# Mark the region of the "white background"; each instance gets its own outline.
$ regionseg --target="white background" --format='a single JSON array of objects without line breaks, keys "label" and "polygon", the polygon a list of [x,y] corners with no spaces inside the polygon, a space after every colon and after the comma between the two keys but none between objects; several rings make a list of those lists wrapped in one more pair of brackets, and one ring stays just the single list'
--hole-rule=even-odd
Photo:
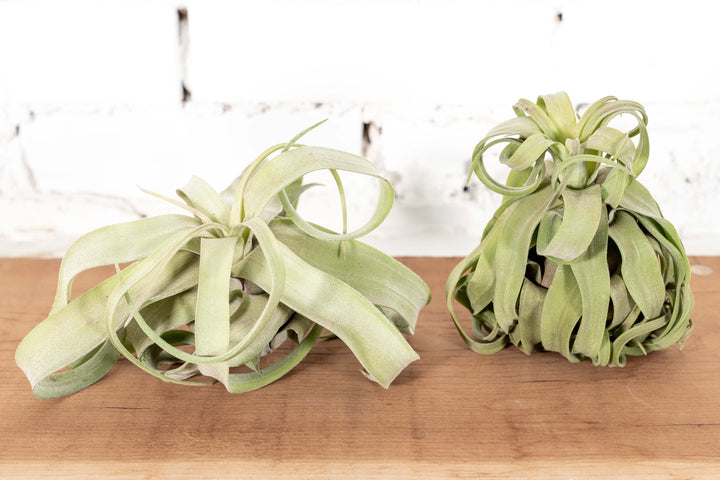
[{"label": "white background", "polygon": [[[463,190],[472,149],[492,125],[512,117],[516,100],[565,90],[577,106],[611,95],[643,103],[648,113],[652,157],[640,180],[651,190],[666,215],[677,227],[690,255],[720,254],[720,219],[716,207],[720,183],[720,70],[717,51],[720,41],[715,2],[550,1],[318,0],[212,1],[0,0],[0,256],[60,256],[76,237],[96,227],[176,210],[139,191],[137,185],[170,195],[194,173],[221,190],[260,152],[324,118],[330,120],[303,140],[369,157],[395,185],[397,196],[390,218],[365,240],[393,255],[465,255],[474,247],[500,199],[475,180]],[[308,192],[302,211],[309,219],[334,227],[338,224],[336,193],[330,188]],[[374,207],[374,186],[349,178],[353,218],[360,224]]]}]

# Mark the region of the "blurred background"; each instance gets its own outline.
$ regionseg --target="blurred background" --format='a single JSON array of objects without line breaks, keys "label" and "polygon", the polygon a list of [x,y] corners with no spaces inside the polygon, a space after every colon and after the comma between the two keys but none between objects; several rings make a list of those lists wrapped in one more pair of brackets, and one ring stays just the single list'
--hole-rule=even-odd
[{"label": "blurred background", "polygon": [[[675,224],[690,255],[720,255],[720,215],[717,208],[720,185],[720,86],[718,8],[714,2],[691,0],[680,2],[605,1],[267,0],[241,1],[183,0],[0,0],[0,256],[60,257],[75,238],[99,226],[180,210],[140,191],[138,186],[171,196],[194,174],[222,190],[265,148],[286,141],[311,124],[329,119],[303,139],[304,143],[340,149],[370,158],[395,186],[397,198],[388,220],[364,240],[392,255],[464,256],[474,247],[500,199],[475,179],[465,186],[473,147],[493,125],[514,116],[511,106],[520,98],[536,99],[538,95],[566,91],[579,110],[607,94],[643,103],[649,116],[651,159],[640,180],[651,190],[667,218]],[[308,219],[336,229],[340,218],[337,196],[330,175],[317,179],[329,187],[311,189],[301,201],[301,211]],[[351,220],[361,225],[374,209],[377,185],[364,179],[347,178]]]}]

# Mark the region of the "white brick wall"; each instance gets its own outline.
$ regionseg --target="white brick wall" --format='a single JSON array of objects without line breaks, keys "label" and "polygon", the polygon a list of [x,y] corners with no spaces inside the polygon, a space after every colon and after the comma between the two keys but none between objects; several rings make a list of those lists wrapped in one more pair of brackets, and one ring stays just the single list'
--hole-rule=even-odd
[{"label": "white brick wall", "polygon": [[[394,183],[398,197],[390,217],[367,241],[395,255],[464,255],[475,246],[499,199],[476,181],[463,190],[472,147],[492,125],[512,116],[511,105],[518,99],[565,89],[578,104],[610,94],[643,102],[650,116],[651,160],[641,179],[652,190],[666,215],[676,224],[690,254],[720,254],[720,219],[714,206],[720,186],[717,153],[720,149],[720,69],[714,50],[720,41],[715,4],[698,0],[682,2],[573,1],[307,0],[223,1],[173,0],[0,0],[0,256],[60,256],[75,237],[98,226],[173,210],[138,191],[137,185],[170,195],[194,173],[221,190],[261,151],[325,117],[331,120],[307,137],[310,142],[369,156]],[[333,188],[309,192],[302,209],[310,218],[335,227],[338,216],[325,208],[336,201]],[[372,210],[374,187],[352,178],[353,221],[360,223]]]},{"label": "white brick wall", "polygon": [[176,8],[169,3],[133,0],[120,2],[77,0],[0,1],[0,66],[3,72],[0,76],[0,101],[20,102],[30,104],[49,104],[62,106],[71,102],[95,105],[135,104],[139,103],[170,104],[176,103],[180,97]]}]

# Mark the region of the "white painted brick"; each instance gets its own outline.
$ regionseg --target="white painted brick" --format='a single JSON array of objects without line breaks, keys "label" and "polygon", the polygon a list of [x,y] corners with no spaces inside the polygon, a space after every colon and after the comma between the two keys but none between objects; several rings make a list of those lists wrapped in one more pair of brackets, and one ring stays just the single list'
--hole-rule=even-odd
[{"label": "white painted brick", "polygon": [[428,110],[408,106],[403,109],[396,105],[392,112],[377,120],[382,128],[380,139],[382,146],[382,163],[394,181],[398,197],[403,201],[416,205],[424,205],[441,203],[460,195],[465,186],[473,148],[492,125],[480,116],[473,116],[470,109],[461,107],[439,107]]},{"label": "white painted brick", "polygon": [[40,116],[23,128],[22,135],[27,161],[33,170],[39,190],[66,192],[100,192],[113,195],[138,196],[137,185],[161,192],[172,192],[183,185],[192,174],[202,177],[217,189],[223,189],[258,155],[269,146],[290,140],[296,133],[325,118],[332,118],[307,136],[306,141],[360,154],[362,128],[359,108],[326,108],[309,105],[305,108],[280,106],[266,110],[234,108],[224,113],[217,107],[184,110],[180,108],[113,109],[99,112],[67,111]]},{"label": "white painted brick", "polygon": [[[513,114],[509,106],[504,109],[493,106],[452,105],[429,108],[416,105],[395,105],[383,108],[373,107],[367,114],[366,120],[375,122],[383,129],[374,142],[380,145],[381,152],[374,152],[371,159],[381,164],[386,174],[395,184],[397,198],[393,212],[382,227],[368,237],[368,242],[395,255],[465,255],[475,247],[480,238],[485,225],[499,204],[499,197],[486,189],[473,177],[466,191],[465,189],[473,148],[493,124],[492,118],[510,118]],[[503,169],[490,161],[487,168],[501,179],[504,174]]]},{"label": "white painted brick", "polygon": [[553,1],[471,2],[414,1],[348,2],[274,0],[263,2],[190,2],[190,81],[194,98],[205,101],[290,100],[315,101],[399,101],[457,103],[497,101],[565,90],[577,97],[592,99],[611,94],[647,101],[662,97],[683,98],[716,98],[720,97],[719,64],[711,60],[710,46],[720,44],[720,31],[713,25],[716,7],[698,0],[685,1],[682,7],[666,2],[653,6],[651,14],[645,2],[559,2]]},{"label": "white painted brick", "polygon": [[[188,2],[190,33],[189,81],[194,99],[202,101],[346,101],[473,102],[511,93],[512,97],[528,89],[544,91],[558,88],[548,67],[555,8],[551,2],[469,2],[415,1],[353,2],[272,0],[263,2]],[[520,8],[526,15],[516,15]]]},{"label": "white painted brick", "polygon": [[139,212],[135,211],[131,204],[125,200],[108,196],[86,194],[70,196],[53,193],[27,193],[21,196],[0,194],[0,212],[3,212],[3,220],[0,224],[0,256],[60,257],[73,241],[86,232],[108,224],[134,220],[140,218]]},{"label": "white painted brick", "polygon": [[559,89],[566,89],[579,101],[609,95],[633,99],[645,103],[668,100],[700,100],[720,98],[720,64],[714,60],[716,46],[720,44],[720,32],[716,24],[718,4],[698,0],[690,0],[682,2],[634,2],[622,0],[611,0],[600,2],[578,1],[562,2],[563,20],[555,32],[552,49],[547,58],[547,67],[539,74],[552,77]]},{"label": "white painted brick", "polygon": [[302,142],[311,145],[320,145],[357,154],[361,154],[362,144],[362,111],[360,105],[345,103],[297,103],[273,102],[275,103],[254,105],[242,104],[234,106],[233,112],[246,118],[246,131],[237,137],[237,141],[245,145],[248,161],[254,159],[260,151],[271,145],[288,141],[301,131],[323,120],[328,120],[302,138]]},{"label": "white painted brick", "polygon": [[0,141],[0,192],[15,195],[33,191],[35,186],[34,176],[25,161],[25,155],[19,138],[16,137],[8,141]]},{"label": "white painted brick", "polygon": [[28,114],[26,109],[18,108],[12,108],[3,104],[0,108],[0,144],[11,141],[16,137],[19,126],[26,118]]},{"label": "white painted brick", "polygon": [[134,0],[122,2],[100,2],[85,0],[68,0],[60,1],[39,0],[35,1],[0,1],[0,103],[15,102],[32,104],[73,102],[110,104],[125,103],[172,103],[180,100],[179,58],[176,8],[166,3]]},{"label": "white painted brick", "polygon": [[648,166],[638,179],[648,187],[662,209],[664,216],[674,223],[688,251],[694,254],[720,254],[720,228],[720,212],[716,207],[720,190],[720,170],[717,159],[717,153],[720,149],[720,138],[713,131],[720,114],[720,101],[699,103],[681,102],[668,102],[645,105],[650,119],[648,126],[651,150]]},{"label": "white painted brick", "polygon": [[92,111],[66,109],[45,115],[38,114],[33,122],[27,124],[22,130],[22,140],[25,148],[28,165],[32,168],[40,190],[71,194],[75,192],[95,192],[113,195],[137,195],[136,185],[157,179],[160,186],[165,186],[163,179],[173,176],[164,173],[177,157],[174,150],[177,146],[172,137],[181,138],[180,114],[174,115],[164,110],[110,110]]}]

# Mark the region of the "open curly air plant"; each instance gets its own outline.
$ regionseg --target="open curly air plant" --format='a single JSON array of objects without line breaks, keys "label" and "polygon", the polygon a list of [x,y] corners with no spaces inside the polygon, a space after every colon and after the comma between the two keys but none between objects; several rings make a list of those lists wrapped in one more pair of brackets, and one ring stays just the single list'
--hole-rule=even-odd
[{"label": "open curly air plant", "polygon": [[[419,310],[429,302],[430,291],[423,281],[398,261],[356,239],[377,227],[389,213],[395,195],[392,186],[368,160],[332,149],[295,144],[307,130],[287,143],[276,145],[263,152],[221,195],[196,176],[177,193],[184,203],[157,195],[188,210],[194,216],[164,215],[101,228],[78,239],[68,250],[61,265],[56,299],[48,317],[25,337],[16,351],[16,362],[28,377],[36,397],[52,398],[75,393],[102,378],[122,355],[148,373],[168,382],[206,386],[208,381],[190,381],[191,376],[202,375],[220,380],[230,392],[244,392],[267,385],[290,371],[306,356],[324,328],[345,342],[364,368],[366,376],[387,388],[396,376],[418,356],[401,333],[413,334]],[[306,222],[296,211],[298,196],[311,185],[303,184],[303,176],[316,170],[329,170],[336,182],[343,211],[343,233],[338,234]],[[348,234],[345,194],[338,170],[377,177],[380,187],[377,208],[368,223]],[[71,301],[71,281],[81,272],[94,267],[115,264],[118,273]],[[261,370],[259,360],[289,338],[298,344],[286,356]],[[239,374],[232,368],[244,365],[250,369]],[[117,264],[133,262],[121,271]]]},{"label": "open curly air plant", "polygon": [[[528,355],[536,348],[558,352],[572,362],[590,359],[597,365],[624,366],[628,355],[643,355],[685,340],[691,332],[692,294],[689,287],[690,264],[674,226],[664,218],[652,195],[636,179],[650,158],[646,114],[640,103],[606,97],[593,104],[578,118],[566,93],[538,97],[537,103],[522,99],[513,107],[517,117],[497,125],[479,143],[473,153],[472,170],[485,186],[505,197],[486,228],[479,246],[453,270],[446,284],[446,303],[462,339],[477,353],[495,353],[510,342]],[[484,166],[484,154],[494,146],[500,146],[499,160],[511,169],[505,184],[491,178]],[[472,337],[464,331],[453,312],[453,298],[472,312]],[[621,114],[635,119],[633,128],[625,132],[610,125]]]}]

